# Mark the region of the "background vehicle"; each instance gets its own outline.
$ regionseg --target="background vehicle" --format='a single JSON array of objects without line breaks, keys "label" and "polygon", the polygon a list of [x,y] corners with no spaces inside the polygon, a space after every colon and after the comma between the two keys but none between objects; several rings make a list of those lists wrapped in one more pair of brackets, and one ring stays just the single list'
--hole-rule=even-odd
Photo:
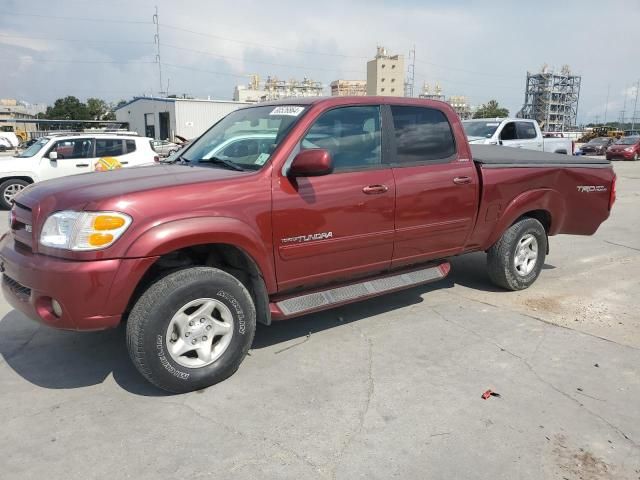
[{"label": "background vehicle", "polygon": [[512,118],[498,118],[496,119],[476,119],[463,121],[462,124],[470,144],[500,145],[525,149],[573,155],[573,141],[567,138],[544,138],[538,124],[535,120]]},{"label": "background vehicle", "polygon": [[81,173],[93,172],[97,161],[103,157],[116,157],[122,166],[127,167],[148,164],[158,160],[156,153],[151,149],[149,138],[128,135],[119,135],[101,134],[81,135],[65,135],[42,137],[18,155],[0,159],[0,207],[7,209],[11,207],[13,197],[31,183]]},{"label": "background vehicle", "polygon": [[591,140],[582,146],[581,149],[582,152],[587,155],[605,155],[607,149],[614,141],[614,139],[609,137],[598,137]]},{"label": "background vehicle", "polygon": [[[449,273],[448,257],[475,251],[487,251],[487,268],[493,283],[511,291],[530,287],[543,269],[549,237],[561,233],[591,236],[609,215],[615,196],[615,175],[605,159],[565,156],[491,146],[468,146],[457,113],[446,103],[411,98],[371,97],[308,98],[260,104],[231,112],[193,143],[173,164],[68,177],[32,186],[15,197],[10,232],[0,239],[0,261],[4,270],[3,291],[10,305],[37,321],[62,329],[93,330],[115,327],[126,317],[129,354],[143,376],[159,387],[175,393],[199,389],[227,378],[238,368],[251,345],[257,321],[266,324],[444,278]],[[238,157],[215,157],[221,147],[237,149],[231,139],[262,135],[267,128],[276,134],[265,151],[260,147]]]},{"label": "background vehicle", "polygon": [[639,132],[635,130],[628,130],[624,131],[624,137],[635,136],[640,136],[640,132]]},{"label": "background vehicle", "polygon": [[640,136],[630,137],[624,137],[618,140],[606,150],[606,156],[607,160],[632,160],[637,161],[640,157]]},{"label": "background vehicle", "polygon": [[174,143],[167,140],[152,140],[152,146],[153,150],[163,157],[166,157],[175,152],[180,148],[180,145]]}]

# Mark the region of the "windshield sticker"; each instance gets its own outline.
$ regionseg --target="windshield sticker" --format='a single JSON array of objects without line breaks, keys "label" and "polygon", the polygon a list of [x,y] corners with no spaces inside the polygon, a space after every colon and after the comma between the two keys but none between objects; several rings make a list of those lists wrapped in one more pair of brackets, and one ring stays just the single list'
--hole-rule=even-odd
[{"label": "windshield sticker", "polygon": [[486,126],[493,127],[495,126],[496,127],[500,125],[500,123],[487,123]]},{"label": "windshield sticker", "polygon": [[277,115],[294,116],[298,116],[305,108],[301,106],[278,106],[271,111],[269,115]]},{"label": "windshield sticker", "polygon": [[270,155],[271,154],[265,153],[261,153],[257,158],[254,163],[257,165],[264,165],[265,162],[269,159]]}]

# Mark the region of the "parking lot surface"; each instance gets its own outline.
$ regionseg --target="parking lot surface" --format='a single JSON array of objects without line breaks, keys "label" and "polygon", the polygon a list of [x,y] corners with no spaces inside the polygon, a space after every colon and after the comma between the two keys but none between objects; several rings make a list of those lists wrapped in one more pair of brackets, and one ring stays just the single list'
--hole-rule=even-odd
[{"label": "parking lot surface", "polygon": [[[618,197],[612,216],[593,237],[552,237],[546,266],[535,286],[523,292],[504,292],[492,287],[484,270],[484,253],[455,258],[451,276],[445,281],[259,329],[249,356],[231,379],[203,391],[182,395],[166,395],[146,383],[128,360],[123,329],[93,333],[60,332],[29,322],[0,299],[0,479],[86,478],[283,478],[638,479],[640,471],[640,163],[617,163]],[[480,396],[488,388],[502,395],[484,400]],[[6,212],[1,213],[0,224],[5,229]]]}]

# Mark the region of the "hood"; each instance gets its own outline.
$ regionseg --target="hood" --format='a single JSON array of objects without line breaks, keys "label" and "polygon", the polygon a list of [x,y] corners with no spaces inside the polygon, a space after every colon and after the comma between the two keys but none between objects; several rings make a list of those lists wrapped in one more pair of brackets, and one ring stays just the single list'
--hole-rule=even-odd
[{"label": "hood", "polygon": [[18,195],[15,201],[34,209],[38,204],[42,210],[52,211],[64,209],[78,209],[95,206],[105,202],[111,203],[125,200],[134,194],[141,195],[149,191],[161,192],[170,197],[175,191],[199,182],[221,181],[247,175],[247,173],[214,168],[169,164],[126,168],[104,172],[95,172],[69,176],[53,180],[45,181],[31,185]]},{"label": "hood", "polygon": [[4,157],[0,157],[0,175],[3,173],[8,173],[17,172],[25,170],[30,170],[30,165],[31,158],[21,158],[13,156]]},{"label": "hood", "polygon": [[471,143],[478,144],[482,144],[486,143],[488,139],[485,137],[470,136],[466,138],[468,138],[468,142]]}]

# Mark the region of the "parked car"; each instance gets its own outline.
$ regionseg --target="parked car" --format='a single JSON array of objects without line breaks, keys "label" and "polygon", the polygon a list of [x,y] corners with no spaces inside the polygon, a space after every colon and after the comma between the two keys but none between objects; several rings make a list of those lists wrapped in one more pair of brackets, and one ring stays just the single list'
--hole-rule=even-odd
[{"label": "parked car", "polygon": [[[231,112],[190,145],[175,163],[63,178],[31,186],[16,196],[9,231],[0,240],[3,292],[11,306],[33,319],[59,329],[96,330],[115,327],[127,319],[127,343],[132,361],[145,378],[166,391],[181,392],[204,388],[233,375],[251,346],[257,322],[267,324],[444,278],[451,268],[447,258],[469,252],[486,251],[489,277],[502,289],[519,290],[531,286],[540,275],[548,249],[548,237],[559,234],[592,235],[609,215],[615,198],[615,176],[610,163],[603,159],[558,155],[493,146],[469,146],[455,111],[446,103],[412,98],[384,97],[331,97],[298,99],[259,104]],[[243,150],[243,155],[220,158],[212,154],[237,135],[262,132],[265,126],[277,130],[268,149]]]},{"label": "parked car", "polygon": [[581,148],[582,153],[586,155],[605,155],[607,148],[613,143],[615,139],[608,137],[597,137],[584,144]]},{"label": "parked car", "polygon": [[127,135],[94,134],[88,135],[62,135],[42,137],[24,151],[17,155],[0,159],[0,207],[6,209],[10,208],[15,195],[30,184],[44,180],[94,171],[98,160],[102,157],[116,157],[122,166],[127,167],[149,164],[159,160],[156,153],[152,150],[149,138]]},{"label": "parked car", "polygon": [[628,137],[624,137],[618,140],[606,150],[606,155],[607,160],[630,160],[637,161],[640,157],[640,136],[632,136]]},{"label": "parked car", "polygon": [[635,136],[640,136],[640,132],[639,132],[635,130],[628,130],[624,131],[624,137]]},{"label": "parked car", "polygon": [[574,143],[568,138],[544,137],[536,120],[513,118],[497,118],[495,119],[476,119],[463,121],[462,124],[470,144],[500,145],[525,149],[573,155]]},{"label": "parked car", "polygon": [[152,144],[152,148],[162,157],[166,157],[180,149],[180,145],[166,140],[153,140]]}]

